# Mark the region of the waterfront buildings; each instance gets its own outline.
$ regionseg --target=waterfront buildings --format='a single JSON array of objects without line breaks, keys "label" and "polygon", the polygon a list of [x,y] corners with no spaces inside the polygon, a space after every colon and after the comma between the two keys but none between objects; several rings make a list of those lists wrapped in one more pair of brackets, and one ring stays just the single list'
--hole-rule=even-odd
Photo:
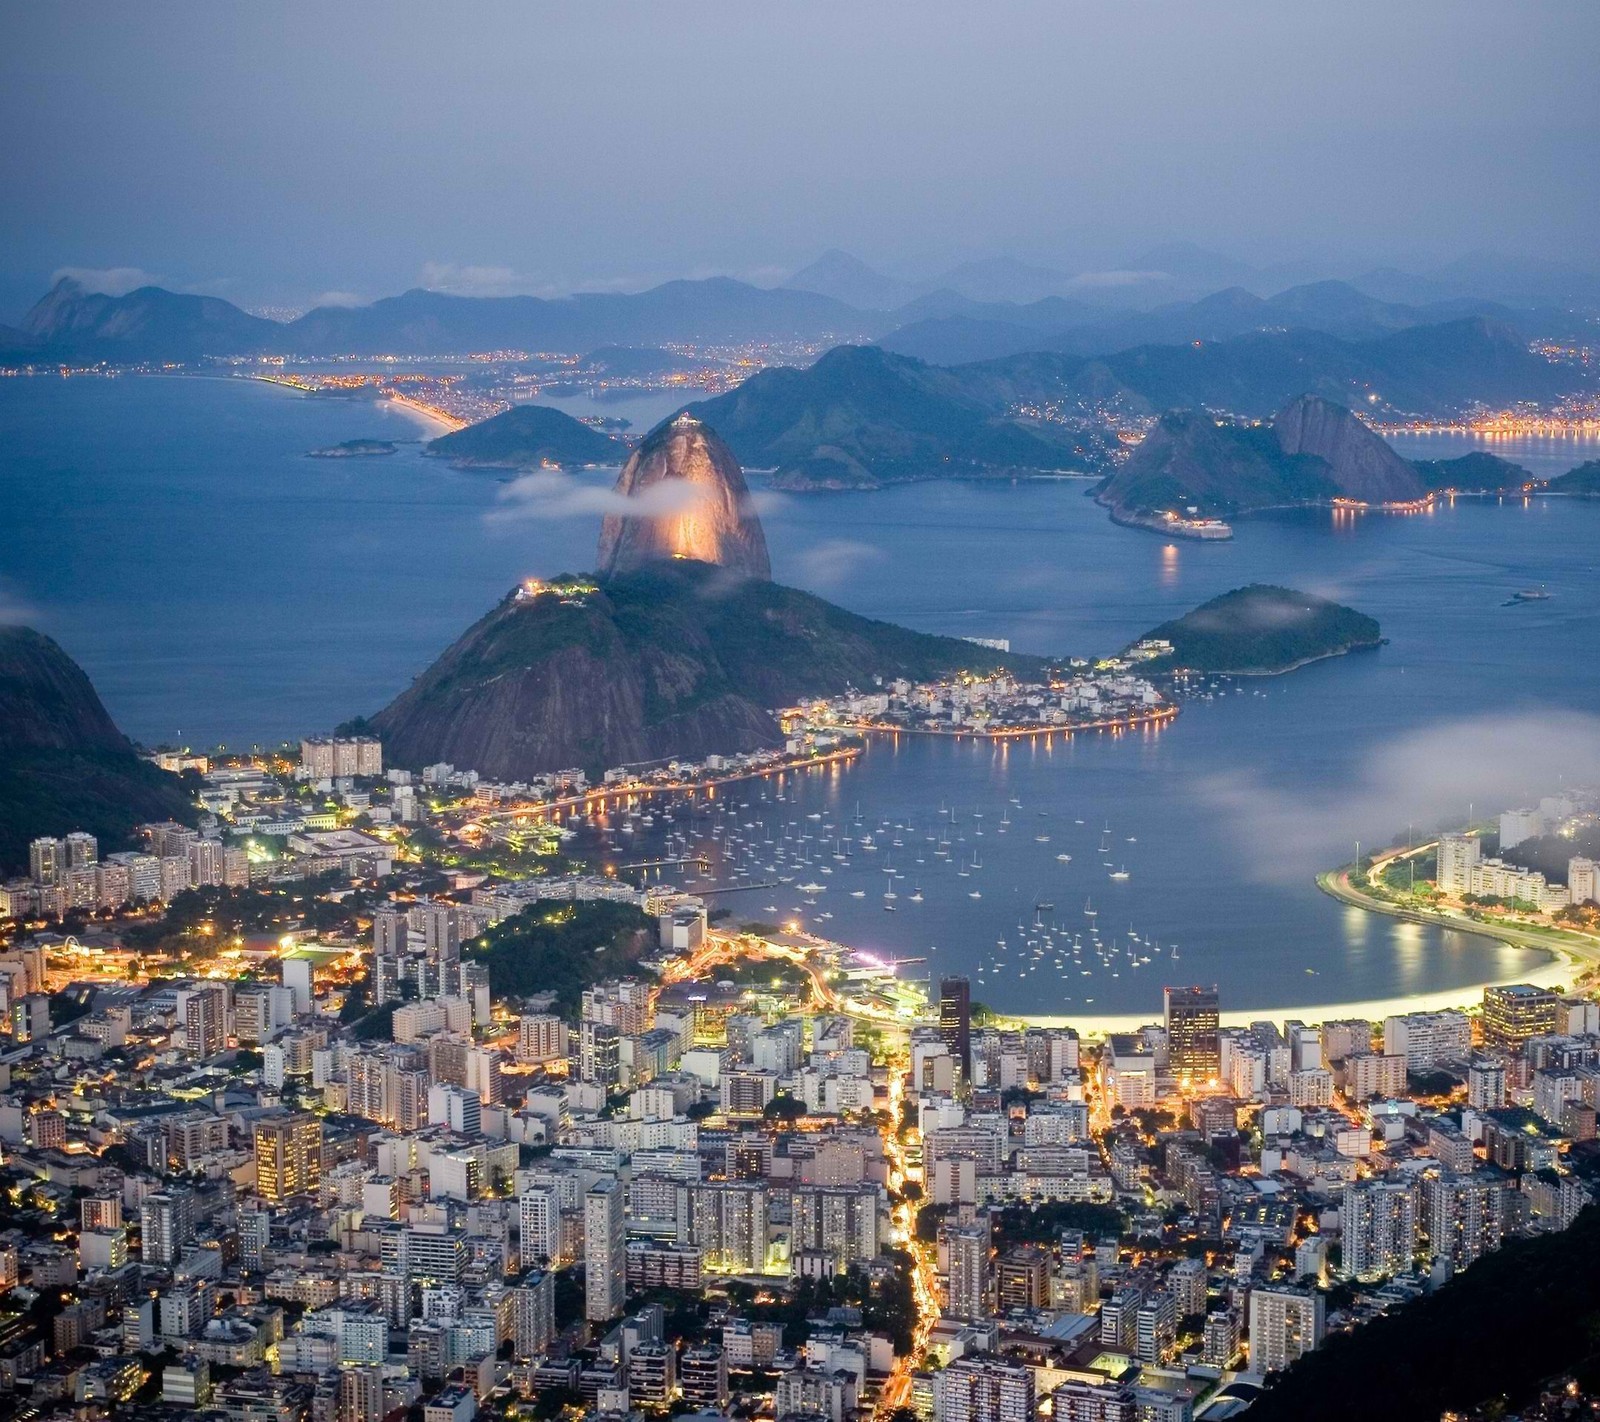
[{"label": "waterfront buildings", "polygon": [[1217,988],[1187,987],[1168,987],[1164,989],[1164,1010],[1169,1065],[1176,1076],[1195,1081],[1215,1079],[1220,1073],[1219,1016],[1219,996]]},{"label": "waterfront buildings", "polygon": [[1409,1072],[1424,1072],[1446,1063],[1466,1061],[1471,1049],[1471,1025],[1466,1013],[1458,1010],[1391,1015],[1384,1021],[1383,1038],[1387,1054],[1403,1056]]},{"label": "waterfront buildings", "polygon": [[1561,1000],[1555,992],[1526,984],[1487,986],[1483,993],[1482,1030],[1484,1041],[1490,1046],[1513,1050],[1523,1047],[1532,1037],[1556,1033],[1561,1013]]},{"label": "waterfront buildings", "polygon": [[946,976],[940,980],[939,1009],[939,1027],[940,1035],[953,1058],[959,1063],[964,1079],[970,1080],[972,1067],[971,1046],[971,981],[963,976]]}]

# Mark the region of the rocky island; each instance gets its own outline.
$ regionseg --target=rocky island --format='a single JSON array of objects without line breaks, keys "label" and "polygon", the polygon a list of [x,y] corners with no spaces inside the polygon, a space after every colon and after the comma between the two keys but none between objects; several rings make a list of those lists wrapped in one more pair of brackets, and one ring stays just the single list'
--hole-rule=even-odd
[{"label": "rocky island", "polygon": [[639,515],[608,514],[602,525],[597,564],[604,575],[612,576],[664,560],[687,559],[715,565],[752,578],[770,579],[771,566],[761,524],[749,507],[748,489],[736,458],[717,434],[689,413],[681,413],[649,434],[622,469],[615,490],[640,508]]},{"label": "rocky island", "polygon": [[1183,671],[1227,675],[1272,675],[1352,651],[1379,647],[1383,641],[1378,621],[1353,609],[1309,593],[1272,585],[1254,584],[1221,594],[1179,618],[1152,629],[1135,647],[1150,655],[1141,664],[1148,674]]},{"label": "rocky island", "polygon": [[395,454],[399,447],[396,442],[379,439],[353,439],[335,445],[308,451],[306,457],[326,459],[334,459],[389,456]]}]

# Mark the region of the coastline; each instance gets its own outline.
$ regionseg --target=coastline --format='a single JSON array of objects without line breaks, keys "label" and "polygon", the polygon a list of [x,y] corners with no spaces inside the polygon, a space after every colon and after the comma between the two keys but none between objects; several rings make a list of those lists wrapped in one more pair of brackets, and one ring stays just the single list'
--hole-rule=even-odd
[{"label": "coastline", "polygon": [[[1389,639],[1381,637],[1374,641],[1357,643],[1302,658],[1282,667],[1233,670],[1208,670],[1197,672],[1190,671],[1191,675],[1230,677],[1249,677],[1264,678],[1284,675],[1307,666],[1359,652],[1379,650]],[[1175,671],[1162,673],[1168,676],[1177,675]]]},{"label": "coastline", "polygon": [[416,420],[435,435],[452,433],[465,427],[469,421],[446,415],[437,409],[400,394],[386,394],[382,401]]},{"label": "coastline", "polygon": [[[1298,1018],[1311,1022],[1352,1018],[1376,1022],[1391,1014],[1478,1007],[1484,987],[1518,983],[1569,988],[1583,972],[1600,964],[1600,941],[1587,954],[1580,943],[1540,943],[1530,931],[1393,906],[1362,893],[1349,883],[1349,866],[1317,875],[1318,889],[1352,908],[1408,922],[1440,927],[1503,943],[1544,959],[1524,972],[1447,989],[1388,998],[1326,1002],[1298,1001],[1290,1004],[1221,1012],[1220,1020],[1223,1026],[1248,1026],[1253,1020]],[[1089,1016],[1074,1014],[1022,1015],[998,1013],[1003,1019],[1040,1027],[1075,1027],[1087,1038],[1135,1030],[1159,1018],[1159,1012]]]}]

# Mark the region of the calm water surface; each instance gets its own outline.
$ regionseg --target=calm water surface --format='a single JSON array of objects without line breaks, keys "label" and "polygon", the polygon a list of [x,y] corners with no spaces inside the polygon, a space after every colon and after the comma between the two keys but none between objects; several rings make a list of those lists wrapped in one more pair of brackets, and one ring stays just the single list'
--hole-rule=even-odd
[{"label": "calm water surface", "polygon": [[[1414,517],[1365,516],[1336,527],[1324,512],[1242,522],[1226,545],[1175,544],[1111,525],[1074,480],[1001,486],[926,484],[868,495],[762,496],[776,576],[864,612],[935,632],[1010,638],[1019,651],[1105,653],[1218,592],[1257,580],[1333,594],[1380,619],[1390,643],[1380,651],[1324,664],[1187,709],[1160,734],[999,747],[911,738],[877,743],[855,768],[789,785],[785,802],[752,803],[778,839],[849,819],[933,828],[945,806],[982,866],[959,877],[955,857],[919,864],[907,831],[896,863],[925,899],[882,912],[882,870],[837,865],[823,894],[741,894],[740,913],[769,918],[768,905],[850,941],[984,974],[983,997],[1001,1008],[1102,1013],[1150,1009],[1165,978],[1221,982],[1228,1007],[1367,998],[1504,977],[1528,960],[1509,948],[1348,912],[1314,890],[1314,870],[1350,857],[1347,817],[1326,811],[1363,785],[1384,749],[1462,714],[1600,710],[1600,502],[1462,503]],[[307,460],[305,450],[364,435],[414,441],[427,432],[393,408],[320,401],[246,381],[127,378],[0,381],[0,607],[49,631],[87,668],[117,721],[139,739],[240,746],[298,736],[381,706],[518,577],[586,566],[598,517],[506,501],[506,479],[451,470],[410,444],[388,459]],[[1049,916],[1082,937],[1085,901],[1124,958],[1069,970],[1020,961],[1018,924]],[[1128,930],[1182,956],[1130,968]],[[1550,601],[1505,607],[1511,592],[1545,585]],[[644,425],[668,409],[607,407]],[[1300,804],[1295,834],[1282,834],[1283,806]],[[1533,455],[1497,441],[1495,451],[1533,466]],[[1400,826],[1383,821],[1365,831],[1385,839]],[[1110,881],[1105,858],[1130,874]],[[1097,853],[1108,825],[1114,852]]]}]

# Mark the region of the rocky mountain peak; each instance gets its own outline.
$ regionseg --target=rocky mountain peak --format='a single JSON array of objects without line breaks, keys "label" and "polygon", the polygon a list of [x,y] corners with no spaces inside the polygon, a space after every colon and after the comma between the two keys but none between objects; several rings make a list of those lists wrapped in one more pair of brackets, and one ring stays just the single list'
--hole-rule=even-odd
[{"label": "rocky mountain peak", "polygon": [[1275,416],[1272,427],[1285,454],[1317,455],[1329,466],[1334,483],[1345,496],[1373,503],[1402,502],[1422,497],[1425,489],[1415,469],[1345,407],[1311,395],[1304,395],[1292,401]]},{"label": "rocky mountain peak", "polygon": [[760,520],[749,507],[749,493],[740,466],[725,442],[709,427],[686,411],[656,429],[640,444],[621,471],[615,491],[638,504],[638,513],[609,513],[603,522],[598,555],[598,572],[607,578],[672,559],[688,559],[723,567],[756,579],[771,580],[771,565]]}]

